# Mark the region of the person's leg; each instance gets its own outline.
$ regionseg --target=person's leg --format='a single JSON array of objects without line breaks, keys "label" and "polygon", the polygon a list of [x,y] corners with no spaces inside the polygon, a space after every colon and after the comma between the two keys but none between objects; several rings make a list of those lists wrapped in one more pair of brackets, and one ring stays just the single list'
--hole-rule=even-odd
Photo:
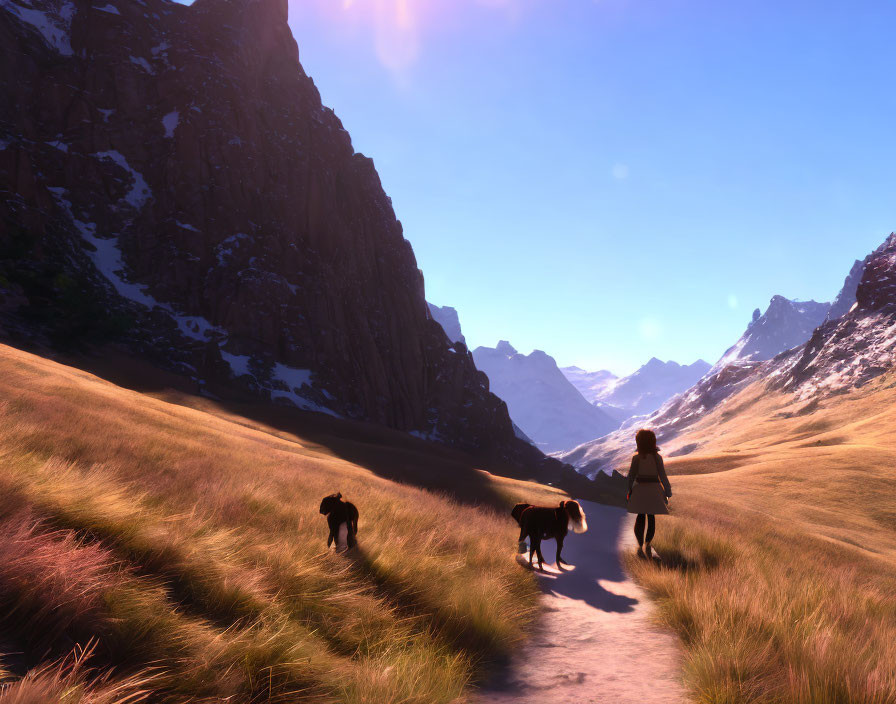
[{"label": "person's leg", "polygon": [[655,515],[651,514],[647,514],[647,528],[645,540],[645,545],[644,549],[647,557],[652,557],[652,553],[651,542],[654,536],[655,530]]},{"label": "person's leg", "polygon": [[643,545],[644,540],[645,518],[645,514],[638,514],[635,521],[634,528],[635,535],[639,546],[639,551]]}]

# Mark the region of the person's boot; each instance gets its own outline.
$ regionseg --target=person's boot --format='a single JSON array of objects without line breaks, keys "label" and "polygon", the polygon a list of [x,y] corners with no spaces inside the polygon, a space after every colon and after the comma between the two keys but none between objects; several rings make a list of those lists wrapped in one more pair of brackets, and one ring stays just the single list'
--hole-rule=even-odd
[{"label": "person's boot", "polygon": [[646,559],[646,557],[642,546],[640,544],[639,546],[636,555],[639,559]]},{"label": "person's boot", "polygon": [[644,552],[645,554],[647,559],[652,559],[653,557],[653,553],[652,549],[651,544],[650,542],[646,542],[644,548]]}]

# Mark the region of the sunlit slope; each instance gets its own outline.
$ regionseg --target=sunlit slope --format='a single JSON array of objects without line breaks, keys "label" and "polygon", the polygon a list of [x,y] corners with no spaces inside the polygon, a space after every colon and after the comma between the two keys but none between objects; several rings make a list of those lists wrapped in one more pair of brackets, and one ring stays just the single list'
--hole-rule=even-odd
[{"label": "sunlit slope", "polygon": [[896,388],[892,388],[896,376],[889,375],[863,389],[813,402],[798,401],[778,392],[766,392],[760,383],[742,391],[670,447],[681,446],[701,440],[700,455],[669,459],[668,466],[671,473],[710,472],[700,477],[678,476],[679,498],[696,501],[720,502],[738,509],[800,523],[819,535],[858,547],[890,561],[896,560],[896,436]]},{"label": "sunlit slope", "polygon": [[699,454],[668,458],[673,490],[673,517],[660,522],[656,546],[670,568],[660,569],[631,560],[636,575],[659,596],[664,619],[681,634],[687,648],[686,673],[699,702],[896,703],[896,446],[892,437],[896,424],[896,376],[889,374],[860,389],[807,403],[754,384],[724,402],[687,434],[668,444],[667,452],[699,443]]},{"label": "sunlit slope", "polygon": [[[113,680],[95,685],[111,697],[116,685],[142,691],[153,701],[394,701],[453,701],[482,661],[503,655],[521,638],[535,611],[536,587],[508,556],[517,535],[508,515],[386,479],[357,461],[365,451],[332,448],[213,407],[207,400],[195,402],[213,413],[126,390],[87,373],[0,345],[0,653],[0,669],[22,689],[56,692],[58,670],[37,674],[34,669],[93,642],[93,653],[81,664],[95,670],[68,676],[92,681],[112,667]],[[326,525],[317,508],[321,497],[338,489],[360,508],[359,549],[348,556],[325,551]],[[456,469],[456,481],[475,476],[491,488],[491,505],[523,498],[552,501],[561,495],[538,485],[497,478],[433,453],[432,466]],[[376,445],[376,436],[363,441],[374,466],[426,464],[426,450]],[[137,681],[148,668],[149,684]]]}]

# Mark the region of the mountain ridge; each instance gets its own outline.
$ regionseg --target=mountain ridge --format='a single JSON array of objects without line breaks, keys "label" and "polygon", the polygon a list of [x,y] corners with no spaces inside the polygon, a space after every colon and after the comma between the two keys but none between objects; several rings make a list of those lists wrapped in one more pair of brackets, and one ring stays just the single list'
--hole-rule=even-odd
[{"label": "mountain ridge", "polygon": [[502,340],[493,348],[478,346],[472,353],[476,366],[488,376],[491,389],[506,402],[513,421],[537,446],[547,452],[555,452],[570,448],[587,439],[599,437],[617,426],[618,422],[588,402],[560,371],[553,357],[540,350],[534,350],[528,355],[520,354],[508,341]]},{"label": "mountain ridge", "polygon": [[561,370],[580,391],[587,400],[618,419],[623,423],[632,417],[646,415],[654,411],[674,395],[688,388],[701,378],[710,369],[710,365],[701,358],[686,366],[671,360],[666,362],[652,356],[648,361],[628,376],[620,378],[603,371],[585,372],[577,367],[566,367]]},{"label": "mountain ridge", "polygon": [[[829,320],[829,305],[813,302],[794,302],[781,296],[775,296],[769,304],[770,316],[755,315],[744,335],[696,385],[671,399],[653,414],[637,421],[655,430],[661,443],[670,441],[685,432],[704,416],[753,383],[763,382],[770,388],[792,393],[799,401],[810,402],[859,387],[891,368],[896,360],[896,232],[862,261],[853,265],[838,299],[847,312],[838,318]],[[618,467],[631,448],[632,427],[624,424],[619,430],[557,456],[589,476]],[[793,337],[763,334],[767,325],[756,325],[764,319],[770,321],[792,320],[795,312],[801,324],[787,333],[804,335],[806,320],[821,318],[802,343],[769,356],[768,341],[785,343]],[[860,279],[855,286],[855,302],[846,307],[851,297],[851,286],[860,270]],[[678,448],[677,454],[687,454],[698,449],[697,445]]]}]

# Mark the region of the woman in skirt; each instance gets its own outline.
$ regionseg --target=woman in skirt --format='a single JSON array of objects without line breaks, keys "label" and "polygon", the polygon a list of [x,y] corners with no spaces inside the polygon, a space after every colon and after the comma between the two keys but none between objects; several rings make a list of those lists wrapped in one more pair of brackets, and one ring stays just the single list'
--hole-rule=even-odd
[{"label": "woman in skirt", "polygon": [[639,557],[652,557],[651,543],[655,532],[655,514],[668,514],[667,503],[671,495],[671,489],[657,445],[656,437],[653,431],[641,428],[636,435],[637,452],[632,459],[628,479],[627,511],[637,515],[634,529],[639,547],[637,553]]}]

